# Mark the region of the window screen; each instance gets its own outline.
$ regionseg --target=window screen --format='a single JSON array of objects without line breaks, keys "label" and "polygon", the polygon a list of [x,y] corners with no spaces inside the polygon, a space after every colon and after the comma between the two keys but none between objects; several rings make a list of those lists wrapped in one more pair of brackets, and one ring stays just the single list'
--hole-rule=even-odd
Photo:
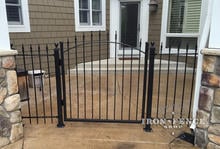
[{"label": "window screen", "polygon": [[201,0],[170,0],[169,7],[169,14],[168,29],[168,33],[198,33],[199,31],[201,5]]},{"label": "window screen", "polygon": [[[168,34],[169,32],[169,37],[166,37],[166,47],[170,46],[169,45],[169,44],[173,47],[177,47],[178,44],[181,43],[183,47],[180,48],[184,48],[186,44],[189,44],[189,47],[192,48],[197,44],[197,39],[199,38],[194,35],[199,33],[200,23],[201,6],[202,0],[170,0],[169,3],[167,31]],[[182,38],[181,35],[185,35]]]}]

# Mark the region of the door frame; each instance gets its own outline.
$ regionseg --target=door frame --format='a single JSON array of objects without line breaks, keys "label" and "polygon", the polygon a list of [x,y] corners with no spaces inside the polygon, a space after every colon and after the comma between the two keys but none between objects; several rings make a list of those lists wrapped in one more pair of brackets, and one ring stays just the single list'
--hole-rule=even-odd
[{"label": "door frame", "polygon": [[[149,0],[111,0],[110,3],[110,41],[115,41],[115,32],[118,35],[117,42],[120,42],[120,2],[139,2],[140,4],[140,31],[139,38],[140,38],[142,42],[141,48],[142,52],[146,44],[142,44],[148,41],[148,37],[149,19]],[[118,45],[116,45],[110,44],[110,58],[115,57],[115,48],[117,51],[117,57],[118,55],[120,46]]]}]

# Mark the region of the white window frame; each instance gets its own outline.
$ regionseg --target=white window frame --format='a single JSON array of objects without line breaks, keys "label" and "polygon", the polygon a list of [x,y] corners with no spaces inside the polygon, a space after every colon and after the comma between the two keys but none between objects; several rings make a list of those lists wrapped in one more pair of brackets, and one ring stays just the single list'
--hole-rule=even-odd
[{"label": "white window frame", "polygon": [[[80,24],[79,15],[79,0],[74,0],[74,4],[75,20],[75,30],[76,32],[85,31],[105,31],[106,29],[106,0],[101,0],[101,7],[102,15],[101,20],[102,18],[102,24],[100,25],[93,25],[92,20],[92,13],[90,13],[90,23],[89,25],[85,24]],[[92,6],[93,5],[89,5],[90,9],[91,12],[92,10]],[[92,0],[87,0],[90,1],[90,4]]]},{"label": "white window frame", "polygon": [[[206,6],[205,5],[205,0],[202,0],[201,9],[200,19],[200,23],[199,32],[197,33],[167,33],[167,27],[169,19],[169,4],[170,0],[163,0],[162,16],[161,31],[160,43],[162,43],[162,46],[166,48],[163,48],[162,53],[165,54],[169,53],[169,49],[167,48],[166,47],[166,41],[167,37],[187,37],[191,38],[196,37],[197,39],[197,45],[199,45],[199,43],[201,32],[201,27],[204,22],[205,17],[204,16],[203,11]],[[177,49],[171,48],[171,53],[176,53],[177,51]],[[189,49],[188,53],[193,53],[196,51],[193,49]],[[185,53],[186,51],[186,49],[180,49],[180,53]]]},{"label": "white window frame", "polygon": [[22,24],[8,24],[9,33],[10,32],[30,32],[30,26],[29,13],[28,4],[28,0],[21,0],[21,10]]}]

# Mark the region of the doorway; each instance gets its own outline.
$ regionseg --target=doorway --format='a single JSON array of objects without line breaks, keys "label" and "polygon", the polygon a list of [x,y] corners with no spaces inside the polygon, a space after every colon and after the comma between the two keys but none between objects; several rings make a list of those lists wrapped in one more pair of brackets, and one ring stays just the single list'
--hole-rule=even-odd
[{"label": "doorway", "polygon": [[[113,41],[117,40],[117,42],[121,43],[121,42],[138,49],[144,50],[144,43],[148,41],[149,9],[149,8],[148,4],[149,0],[111,0],[110,3],[110,40]],[[123,56],[123,52],[122,47],[118,45],[110,44],[110,57],[113,57],[112,58],[116,56],[119,57]],[[125,56],[131,57],[131,48],[125,47]],[[138,56],[138,50],[134,50],[132,54],[132,56]],[[140,46],[140,42],[141,40],[142,44]],[[117,53],[115,56],[115,51],[115,49]],[[143,56],[142,53],[141,56]]]},{"label": "doorway", "polygon": [[[139,46],[139,38],[140,26],[139,7],[139,3],[137,2],[121,2],[120,5],[120,42],[125,44],[129,46],[136,47],[138,48]],[[129,50],[131,49],[126,49]]]}]

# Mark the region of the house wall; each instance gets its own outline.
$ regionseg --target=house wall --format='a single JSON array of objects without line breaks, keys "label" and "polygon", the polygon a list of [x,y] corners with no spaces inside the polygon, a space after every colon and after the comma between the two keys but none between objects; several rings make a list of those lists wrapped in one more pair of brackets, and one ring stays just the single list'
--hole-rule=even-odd
[{"label": "house wall", "polygon": [[[82,32],[75,32],[74,0],[46,0],[48,1],[42,0],[29,0],[29,12],[30,20],[31,32],[27,33],[10,33],[10,40],[14,48],[18,49],[18,52],[20,52],[21,46],[23,44],[26,46],[30,45],[39,44],[43,45],[48,44],[53,48],[53,43],[61,41],[66,41],[70,37],[70,42],[74,40],[74,36],[76,35],[82,38]],[[160,42],[161,25],[162,9],[162,0],[158,0],[158,10],[155,12],[150,12],[149,25],[149,41],[154,41],[158,49]],[[106,0],[106,30],[109,30],[110,18],[109,20],[110,13],[109,15],[110,5],[110,0]]]},{"label": "house wall", "polygon": [[[74,18],[75,20],[74,11],[74,0],[46,0],[48,1],[42,0],[29,0],[29,12],[30,20],[31,32],[27,33],[10,33],[10,37],[11,41],[16,47],[21,45],[22,44],[26,45],[33,44],[43,44],[52,43],[50,44],[60,41],[66,41],[67,37],[72,38],[76,35],[75,29],[75,25]],[[109,1],[107,0],[106,5],[107,6],[106,17],[107,31],[109,28]],[[82,33],[78,31],[77,35],[82,35]]]},{"label": "house wall", "polygon": [[[25,53],[30,53],[30,49],[29,47],[32,43],[34,53],[38,52],[37,51],[37,44],[41,45],[41,51],[45,52],[46,43],[48,44],[50,51],[49,53],[53,53],[53,49],[55,48],[54,43],[58,43],[60,41],[66,42],[68,37],[70,42],[70,47],[74,47],[74,39],[76,35],[79,41],[81,41],[83,33],[81,32],[75,32],[75,25],[74,4],[74,0],[28,0],[29,4],[29,10],[30,24],[31,32],[23,33],[10,33],[10,40],[13,45],[13,48],[17,50],[21,54],[21,47],[23,43],[25,48]],[[102,40],[106,40],[106,32],[109,29],[109,0],[106,0],[106,31],[100,33],[102,33]],[[82,51],[83,50],[79,49],[78,58],[79,56],[79,62],[82,61]],[[106,58],[107,52],[106,47],[103,46],[102,54]],[[85,32],[85,40],[88,41],[88,37],[90,40],[90,32]],[[97,45],[93,51],[93,55],[99,55]],[[94,40],[98,40],[98,33],[94,31]],[[17,62],[18,65],[22,65],[23,61],[22,59],[18,59]],[[71,54],[70,59],[74,65],[74,54]],[[31,61],[27,58],[27,62],[30,66]],[[40,63],[35,60],[34,64],[37,65]],[[88,61],[91,59],[87,56],[86,61]],[[88,53],[88,47],[85,52]],[[67,43],[64,43],[65,48]],[[93,59],[97,59],[97,56]],[[31,66],[27,68],[29,70]],[[45,59],[41,61],[46,61]],[[36,66],[36,68],[40,66]],[[16,57],[19,58],[19,56]]]},{"label": "house wall", "polygon": [[159,49],[160,45],[160,39],[161,31],[161,27],[162,11],[163,2],[162,0],[158,0],[158,8],[156,12],[150,12],[149,17],[149,42],[154,41],[155,43],[156,48]]},{"label": "house wall", "polygon": [[67,37],[72,37],[74,32],[74,20],[73,1],[69,0],[59,1],[61,0],[51,0],[47,1],[43,0],[29,0],[29,14],[30,20],[31,32],[27,33],[10,33],[10,37],[11,41],[14,45],[14,47],[18,48],[22,44],[26,45],[33,44],[41,44],[52,43],[56,42],[60,40],[64,40]]}]

